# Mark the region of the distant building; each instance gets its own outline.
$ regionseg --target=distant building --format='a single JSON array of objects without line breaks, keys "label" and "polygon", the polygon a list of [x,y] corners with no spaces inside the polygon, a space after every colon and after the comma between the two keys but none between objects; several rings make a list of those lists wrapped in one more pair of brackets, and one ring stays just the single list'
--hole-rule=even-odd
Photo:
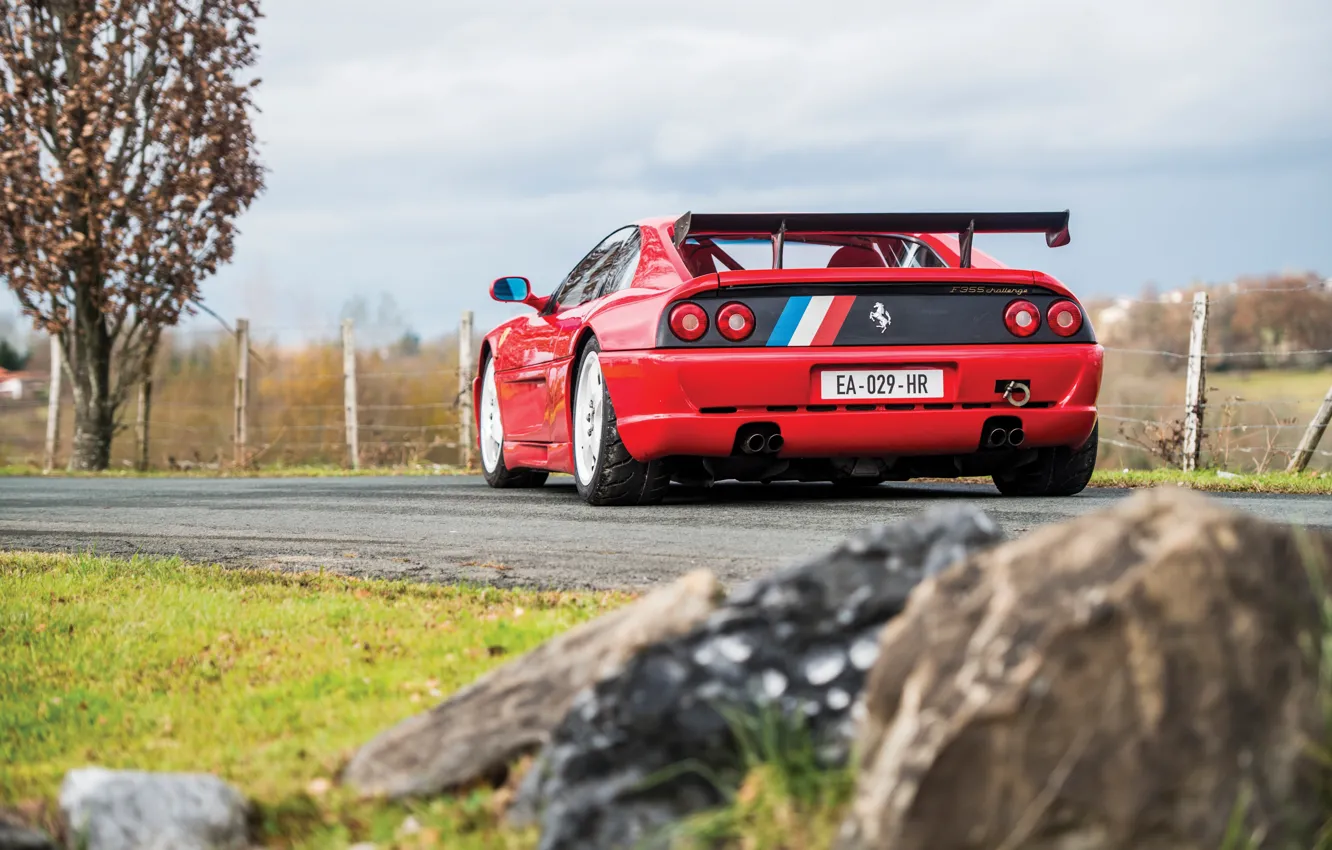
[{"label": "distant building", "polygon": [[0,368],[0,400],[6,400],[19,401],[34,395],[38,387],[46,385],[49,381],[48,376],[27,372],[13,372]]}]

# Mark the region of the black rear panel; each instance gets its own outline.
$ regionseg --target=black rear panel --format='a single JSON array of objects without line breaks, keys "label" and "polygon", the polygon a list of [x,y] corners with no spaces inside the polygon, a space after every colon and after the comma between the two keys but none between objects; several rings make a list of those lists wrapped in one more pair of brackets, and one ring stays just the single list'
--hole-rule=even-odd
[{"label": "black rear panel", "polygon": [[[658,327],[659,348],[740,347],[963,345],[1019,343],[1092,343],[1096,341],[1086,315],[1079,331],[1070,337],[1059,336],[1050,329],[1045,318],[1050,305],[1066,298],[1041,287],[1013,285],[857,284],[833,285],[745,285],[704,292],[691,300],[709,313],[708,332],[697,342],[685,342],[672,335],[666,318],[677,302],[669,304]],[[739,343],[727,340],[717,331],[717,311],[733,300],[747,305],[754,312],[756,328],[750,337]],[[1013,300],[1029,300],[1041,312],[1041,327],[1032,335],[1021,339],[1008,331],[1004,319],[1005,309]]]}]

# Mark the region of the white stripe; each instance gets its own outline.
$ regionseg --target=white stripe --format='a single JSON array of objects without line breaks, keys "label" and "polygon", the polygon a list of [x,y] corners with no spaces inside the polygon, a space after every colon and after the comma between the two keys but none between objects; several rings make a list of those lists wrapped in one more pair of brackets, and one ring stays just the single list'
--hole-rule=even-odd
[{"label": "white stripe", "polygon": [[811,299],[788,344],[790,346],[809,346],[833,302],[835,296],[816,296]]}]

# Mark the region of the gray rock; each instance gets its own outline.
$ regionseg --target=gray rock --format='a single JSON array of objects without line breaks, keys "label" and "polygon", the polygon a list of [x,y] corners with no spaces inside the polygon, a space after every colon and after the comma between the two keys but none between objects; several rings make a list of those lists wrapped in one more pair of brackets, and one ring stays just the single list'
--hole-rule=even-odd
[{"label": "gray rock", "polygon": [[560,723],[577,693],[617,668],[642,647],[687,632],[710,614],[723,595],[720,583],[709,571],[694,571],[628,605],[565,632],[511,662],[493,670],[428,711],[408,718],[380,734],[356,752],[339,779],[364,796],[410,797],[431,795],[503,773],[513,760],[546,744],[551,729]]},{"label": "gray rock", "polygon": [[885,622],[902,611],[912,589],[926,577],[1003,538],[988,516],[973,508],[950,506],[929,511],[902,522],[858,533],[828,553],[738,588],[704,621],[687,633],[646,646],[617,672],[581,692],[520,787],[509,816],[512,823],[542,822],[541,850],[628,847],[666,838],[670,824],[684,816],[722,803],[726,789],[737,787],[745,766],[742,729],[759,719],[764,732],[781,734],[795,730],[823,767],[845,765],[855,732],[854,720],[867,673],[878,658],[878,635]]},{"label": "gray rock", "polygon": [[881,633],[882,654],[865,687],[866,713],[856,749],[860,762],[857,789],[838,847],[842,850],[986,850],[1021,847],[1025,850],[1209,850],[1229,846],[1280,848],[1320,846],[1315,834],[1329,814],[1317,762],[1330,743],[1320,694],[1319,643],[1324,640],[1326,588],[1332,586],[1332,534],[1263,521],[1191,491],[1170,487],[1146,491],[1064,523],[1046,526],[968,560],[921,587],[909,609]]},{"label": "gray rock", "polygon": [[239,793],[217,777],[204,774],[168,774],[86,768],[68,772],[60,790],[59,804],[67,829],[69,846],[95,850],[243,850],[247,845],[249,805]]},{"label": "gray rock", "polygon": [[11,820],[0,812],[0,850],[56,850],[56,845],[52,838],[45,833],[28,827],[20,822]]}]

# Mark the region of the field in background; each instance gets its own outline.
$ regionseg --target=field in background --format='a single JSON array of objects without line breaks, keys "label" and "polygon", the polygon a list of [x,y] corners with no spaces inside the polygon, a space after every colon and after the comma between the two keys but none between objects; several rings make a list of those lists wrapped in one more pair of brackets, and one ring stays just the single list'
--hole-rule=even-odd
[{"label": "field in background", "polygon": [[[248,454],[251,465],[344,465],[347,460],[344,407],[343,352],[339,329],[285,345],[276,341],[279,332],[252,327],[248,411]],[[458,341],[452,336],[429,342],[406,336],[389,344],[357,346],[357,378],[361,463],[367,466],[457,464]],[[150,420],[150,466],[157,469],[223,468],[233,466],[237,354],[236,340],[222,332],[166,333],[155,371]],[[45,391],[21,401],[0,401],[0,464],[42,464],[47,414]],[[112,468],[130,468],[136,457],[136,398],[123,409],[121,429],[113,443]],[[68,449],[74,431],[72,397],[66,381],[59,445]],[[50,360],[40,345],[28,370],[44,373]]]}]

